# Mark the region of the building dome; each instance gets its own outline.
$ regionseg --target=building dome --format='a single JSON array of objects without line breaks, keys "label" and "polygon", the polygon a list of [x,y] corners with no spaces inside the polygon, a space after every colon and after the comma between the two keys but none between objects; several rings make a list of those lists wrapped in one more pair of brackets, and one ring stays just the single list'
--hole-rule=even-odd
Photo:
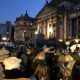
[{"label": "building dome", "polygon": [[21,20],[29,21],[33,22],[34,20],[34,18],[33,18],[28,15],[27,10],[26,12],[23,16],[23,14],[19,17],[16,18],[15,22],[17,22]]}]

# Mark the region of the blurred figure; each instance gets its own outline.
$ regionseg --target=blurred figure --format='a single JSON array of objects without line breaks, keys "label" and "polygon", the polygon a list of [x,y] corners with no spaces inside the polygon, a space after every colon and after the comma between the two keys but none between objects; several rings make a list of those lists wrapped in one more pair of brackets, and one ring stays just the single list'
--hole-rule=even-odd
[{"label": "blurred figure", "polygon": [[79,61],[75,62],[75,63],[73,67],[71,80],[80,80],[80,62]]},{"label": "blurred figure", "polygon": [[[50,80],[50,72],[49,74],[50,71],[48,66],[44,61],[40,61],[37,66],[35,70],[34,75],[36,79],[37,80]],[[32,76],[32,78],[33,78],[33,77]]]},{"label": "blurred figure", "polygon": [[9,57],[9,51],[3,47],[3,48],[0,49],[0,62],[3,62],[3,60]]},{"label": "blurred figure", "polygon": [[34,62],[37,60],[45,60],[45,53],[41,51],[41,52],[38,53],[35,57],[33,61]]},{"label": "blurred figure", "polygon": [[4,69],[1,63],[0,64],[0,80],[4,80],[5,75],[4,74]]},{"label": "blurred figure", "polygon": [[20,67],[21,59],[14,57],[10,57],[6,59],[3,61],[3,63],[5,67],[5,72],[4,70],[5,78],[8,79],[13,79],[22,77],[22,72],[21,74]]},{"label": "blurred figure", "polygon": [[58,63],[59,69],[59,75],[61,79],[62,77],[62,80],[67,80],[71,78],[71,75],[73,67],[76,61],[74,60],[70,54],[62,54],[64,55],[60,55],[58,59],[59,65]]},{"label": "blurred figure", "polygon": [[35,70],[35,74],[38,80],[49,80],[49,69],[48,65],[44,62],[41,62],[37,67],[36,72]]}]

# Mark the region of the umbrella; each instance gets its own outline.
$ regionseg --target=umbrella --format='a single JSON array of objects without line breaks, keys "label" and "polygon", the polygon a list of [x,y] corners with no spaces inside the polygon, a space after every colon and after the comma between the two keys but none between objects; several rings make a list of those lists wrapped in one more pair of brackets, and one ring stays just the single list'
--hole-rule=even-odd
[{"label": "umbrella", "polygon": [[72,56],[68,54],[64,55],[59,55],[58,61],[61,62],[69,62],[74,60]]}]

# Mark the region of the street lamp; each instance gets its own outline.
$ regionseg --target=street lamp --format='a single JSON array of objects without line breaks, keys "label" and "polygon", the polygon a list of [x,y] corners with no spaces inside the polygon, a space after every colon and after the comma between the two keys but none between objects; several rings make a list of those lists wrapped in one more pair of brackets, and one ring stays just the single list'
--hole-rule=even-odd
[{"label": "street lamp", "polygon": [[59,42],[63,42],[63,40],[61,39],[59,39]]},{"label": "street lamp", "polygon": [[67,41],[65,43],[67,47],[67,50],[69,50],[69,47],[70,43],[71,42]]},{"label": "street lamp", "polygon": [[73,40],[77,43],[79,42],[79,39],[77,39]]},{"label": "street lamp", "polygon": [[70,42],[68,41],[65,42],[66,45],[70,45]]},{"label": "street lamp", "polygon": [[35,31],[35,35],[39,34],[38,33],[38,31]]},{"label": "street lamp", "polygon": [[59,48],[62,48],[62,44],[63,40],[61,39],[57,40],[59,41]]},{"label": "street lamp", "polygon": [[2,37],[2,40],[5,41],[8,39],[6,37]]},{"label": "street lamp", "polygon": [[8,39],[6,37],[2,37],[3,43],[3,45],[5,45],[5,41]]},{"label": "street lamp", "polygon": [[7,34],[7,44],[10,44],[8,43],[9,39],[9,32],[5,33]]}]

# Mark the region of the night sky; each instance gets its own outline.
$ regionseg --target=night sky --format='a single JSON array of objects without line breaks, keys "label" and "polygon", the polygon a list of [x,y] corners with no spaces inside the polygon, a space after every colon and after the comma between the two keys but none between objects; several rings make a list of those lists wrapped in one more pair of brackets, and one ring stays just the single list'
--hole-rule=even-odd
[{"label": "night sky", "polygon": [[46,0],[0,0],[0,23],[5,23],[6,21],[7,20],[12,22],[13,24],[15,21],[16,17],[22,16],[21,15],[21,14],[25,14],[26,10],[28,12],[29,16],[34,17],[37,15],[37,14],[42,8],[46,2]]}]

